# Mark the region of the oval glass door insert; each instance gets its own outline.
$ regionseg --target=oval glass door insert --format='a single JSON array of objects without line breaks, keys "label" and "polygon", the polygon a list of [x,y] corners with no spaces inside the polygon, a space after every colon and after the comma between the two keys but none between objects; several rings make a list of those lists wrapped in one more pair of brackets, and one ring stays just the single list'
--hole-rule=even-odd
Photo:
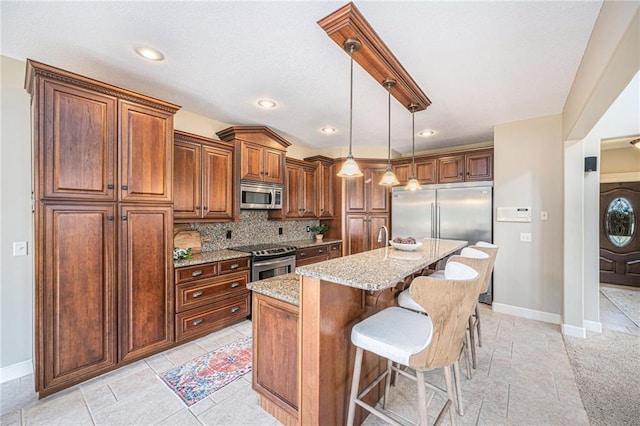
[{"label": "oval glass door insert", "polygon": [[618,247],[623,247],[630,243],[634,235],[635,229],[635,213],[631,204],[625,197],[618,197],[611,201],[607,209],[605,221],[605,229],[607,236],[611,243]]}]

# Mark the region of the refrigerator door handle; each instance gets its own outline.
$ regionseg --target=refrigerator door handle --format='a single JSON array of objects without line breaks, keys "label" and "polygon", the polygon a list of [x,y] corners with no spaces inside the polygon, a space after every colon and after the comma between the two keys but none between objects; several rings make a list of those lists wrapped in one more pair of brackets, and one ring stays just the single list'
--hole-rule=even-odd
[{"label": "refrigerator door handle", "polygon": [[435,238],[436,237],[435,232],[435,219],[436,221],[435,214],[435,208],[434,203],[431,203],[431,238]]},{"label": "refrigerator door handle", "polygon": [[437,203],[437,238],[440,238],[440,231],[441,233],[440,224],[441,226],[440,221],[441,208],[440,203]]}]

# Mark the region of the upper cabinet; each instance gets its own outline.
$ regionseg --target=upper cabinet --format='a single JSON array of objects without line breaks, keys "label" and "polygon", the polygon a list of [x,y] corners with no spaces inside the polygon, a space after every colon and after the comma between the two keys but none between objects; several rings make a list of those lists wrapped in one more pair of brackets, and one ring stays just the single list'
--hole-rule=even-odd
[{"label": "upper cabinet", "polygon": [[318,217],[317,198],[317,169],[316,164],[295,159],[286,158],[286,176],[284,186],[284,191],[283,208],[280,210],[273,210],[269,212],[270,219],[312,219]]},{"label": "upper cabinet", "polygon": [[306,157],[304,161],[306,161],[316,165],[316,185],[315,190],[317,201],[317,217],[321,219],[329,219],[333,218],[334,214],[333,187],[334,183],[334,160],[330,158],[322,156]]},{"label": "upper cabinet", "polygon": [[33,117],[35,132],[34,155],[37,169],[35,183],[36,198],[40,199],[73,200],[88,200],[167,203],[172,201],[171,178],[173,115],[180,108],[176,105],[144,96],[40,63],[28,60],[26,88],[38,103]]},{"label": "upper cabinet", "polygon": [[[475,181],[488,181],[493,180],[493,149],[483,149],[471,151],[443,154],[439,156],[415,157],[415,171],[416,177],[421,184],[452,183]],[[402,186],[407,183],[412,174],[410,159],[404,158],[399,160],[392,160],[394,172]]]},{"label": "upper cabinet", "polygon": [[[415,163],[415,170],[416,178],[420,184],[432,184],[437,183],[437,173],[436,158],[416,158]],[[407,184],[412,175],[412,162],[403,162],[394,163],[393,170],[401,184],[403,185]]]},{"label": "upper cabinet", "polygon": [[229,221],[234,219],[234,145],[227,142],[219,141],[180,131],[175,131],[174,154],[173,186],[174,194],[174,222],[209,221]]},{"label": "upper cabinet", "polygon": [[289,142],[265,126],[233,126],[216,133],[221,140],[235,143],[236,152],[239,152],[240,180],[277,184],[284,184],[284,159]]},{"label": "upper cabinet", "polygon": [[363,176],[354,178],[345,178],[345,189],[346,193],[345,210],[348,213],[389,213],[389,188],[378,184],[386,170],[386,164],[382,163],[374,164],[376,163],[367,164],[360,160]]}]

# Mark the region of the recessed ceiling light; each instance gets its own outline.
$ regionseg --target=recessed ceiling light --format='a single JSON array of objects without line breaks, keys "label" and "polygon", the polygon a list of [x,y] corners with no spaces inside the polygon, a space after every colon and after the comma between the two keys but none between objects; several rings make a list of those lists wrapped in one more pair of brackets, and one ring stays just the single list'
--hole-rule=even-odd
[{"label": "recessed ceiling light", "polygon": [[258,101],[258,105],[263,108],[272,108],[276,107],[276,103],[274,101],[266,99],[262,99]]},{"label": "recessed ceiling light", "polygon": [[432,130],[424,130],[420,132],[419,131],[419,136],[426,137],[433,135],[435,132]]},{"label": "recessed ceiling light", "polygon": [[147,47],[137,47],[135,50],[137,54],[149,60],[156,61],[160,61],[164,59],[164,55],[158,50],[153,48]]},{"label": "recessed ceiling light", "polygon": [[331,134],[337,131],[336,130],[336,129],[332,127],[324,127],[320,130],[324,133],[327,134]]}]

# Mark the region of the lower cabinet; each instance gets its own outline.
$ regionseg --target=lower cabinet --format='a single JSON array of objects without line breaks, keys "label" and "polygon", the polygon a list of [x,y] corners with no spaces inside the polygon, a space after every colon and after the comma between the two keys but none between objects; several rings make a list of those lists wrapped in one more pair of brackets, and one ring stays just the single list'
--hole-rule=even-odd
[{"label": "lower cabinet", "polygon": [[294,305],[254,292],[252,322],[253,320],[253,357],[254,367],[252,379],[254,390],[259,393],[261,406],[285,425],[293,425],[297,423],[299,406],[297,377],[298,367],[298,307]]},{"label": "lower cabinet", "polygon": [[322,245],[316,245],[311,247],[303,248],[296,250],[296,266],[303,266],[328,260],[341,256],[341,242]]},{"label": "lower cabinet", "polygon": [[204,335],[225,327],[245,320],[250,314],[250,293],[246,286],[249,280],[249,258],[242,258],[178,268],[175,269],[175,281],[176,285],[175,300],[175,333],[177,342],[183,341]]},{"label": "lower cabinet", "polygon": [[345,231],[346,236],[345,241],[345,255],[351,255],[385,246],[385,241],[377,242],[378,232],[383,225],[389,227],[389,218],[387,214],[348,214],[345,218]]}]

